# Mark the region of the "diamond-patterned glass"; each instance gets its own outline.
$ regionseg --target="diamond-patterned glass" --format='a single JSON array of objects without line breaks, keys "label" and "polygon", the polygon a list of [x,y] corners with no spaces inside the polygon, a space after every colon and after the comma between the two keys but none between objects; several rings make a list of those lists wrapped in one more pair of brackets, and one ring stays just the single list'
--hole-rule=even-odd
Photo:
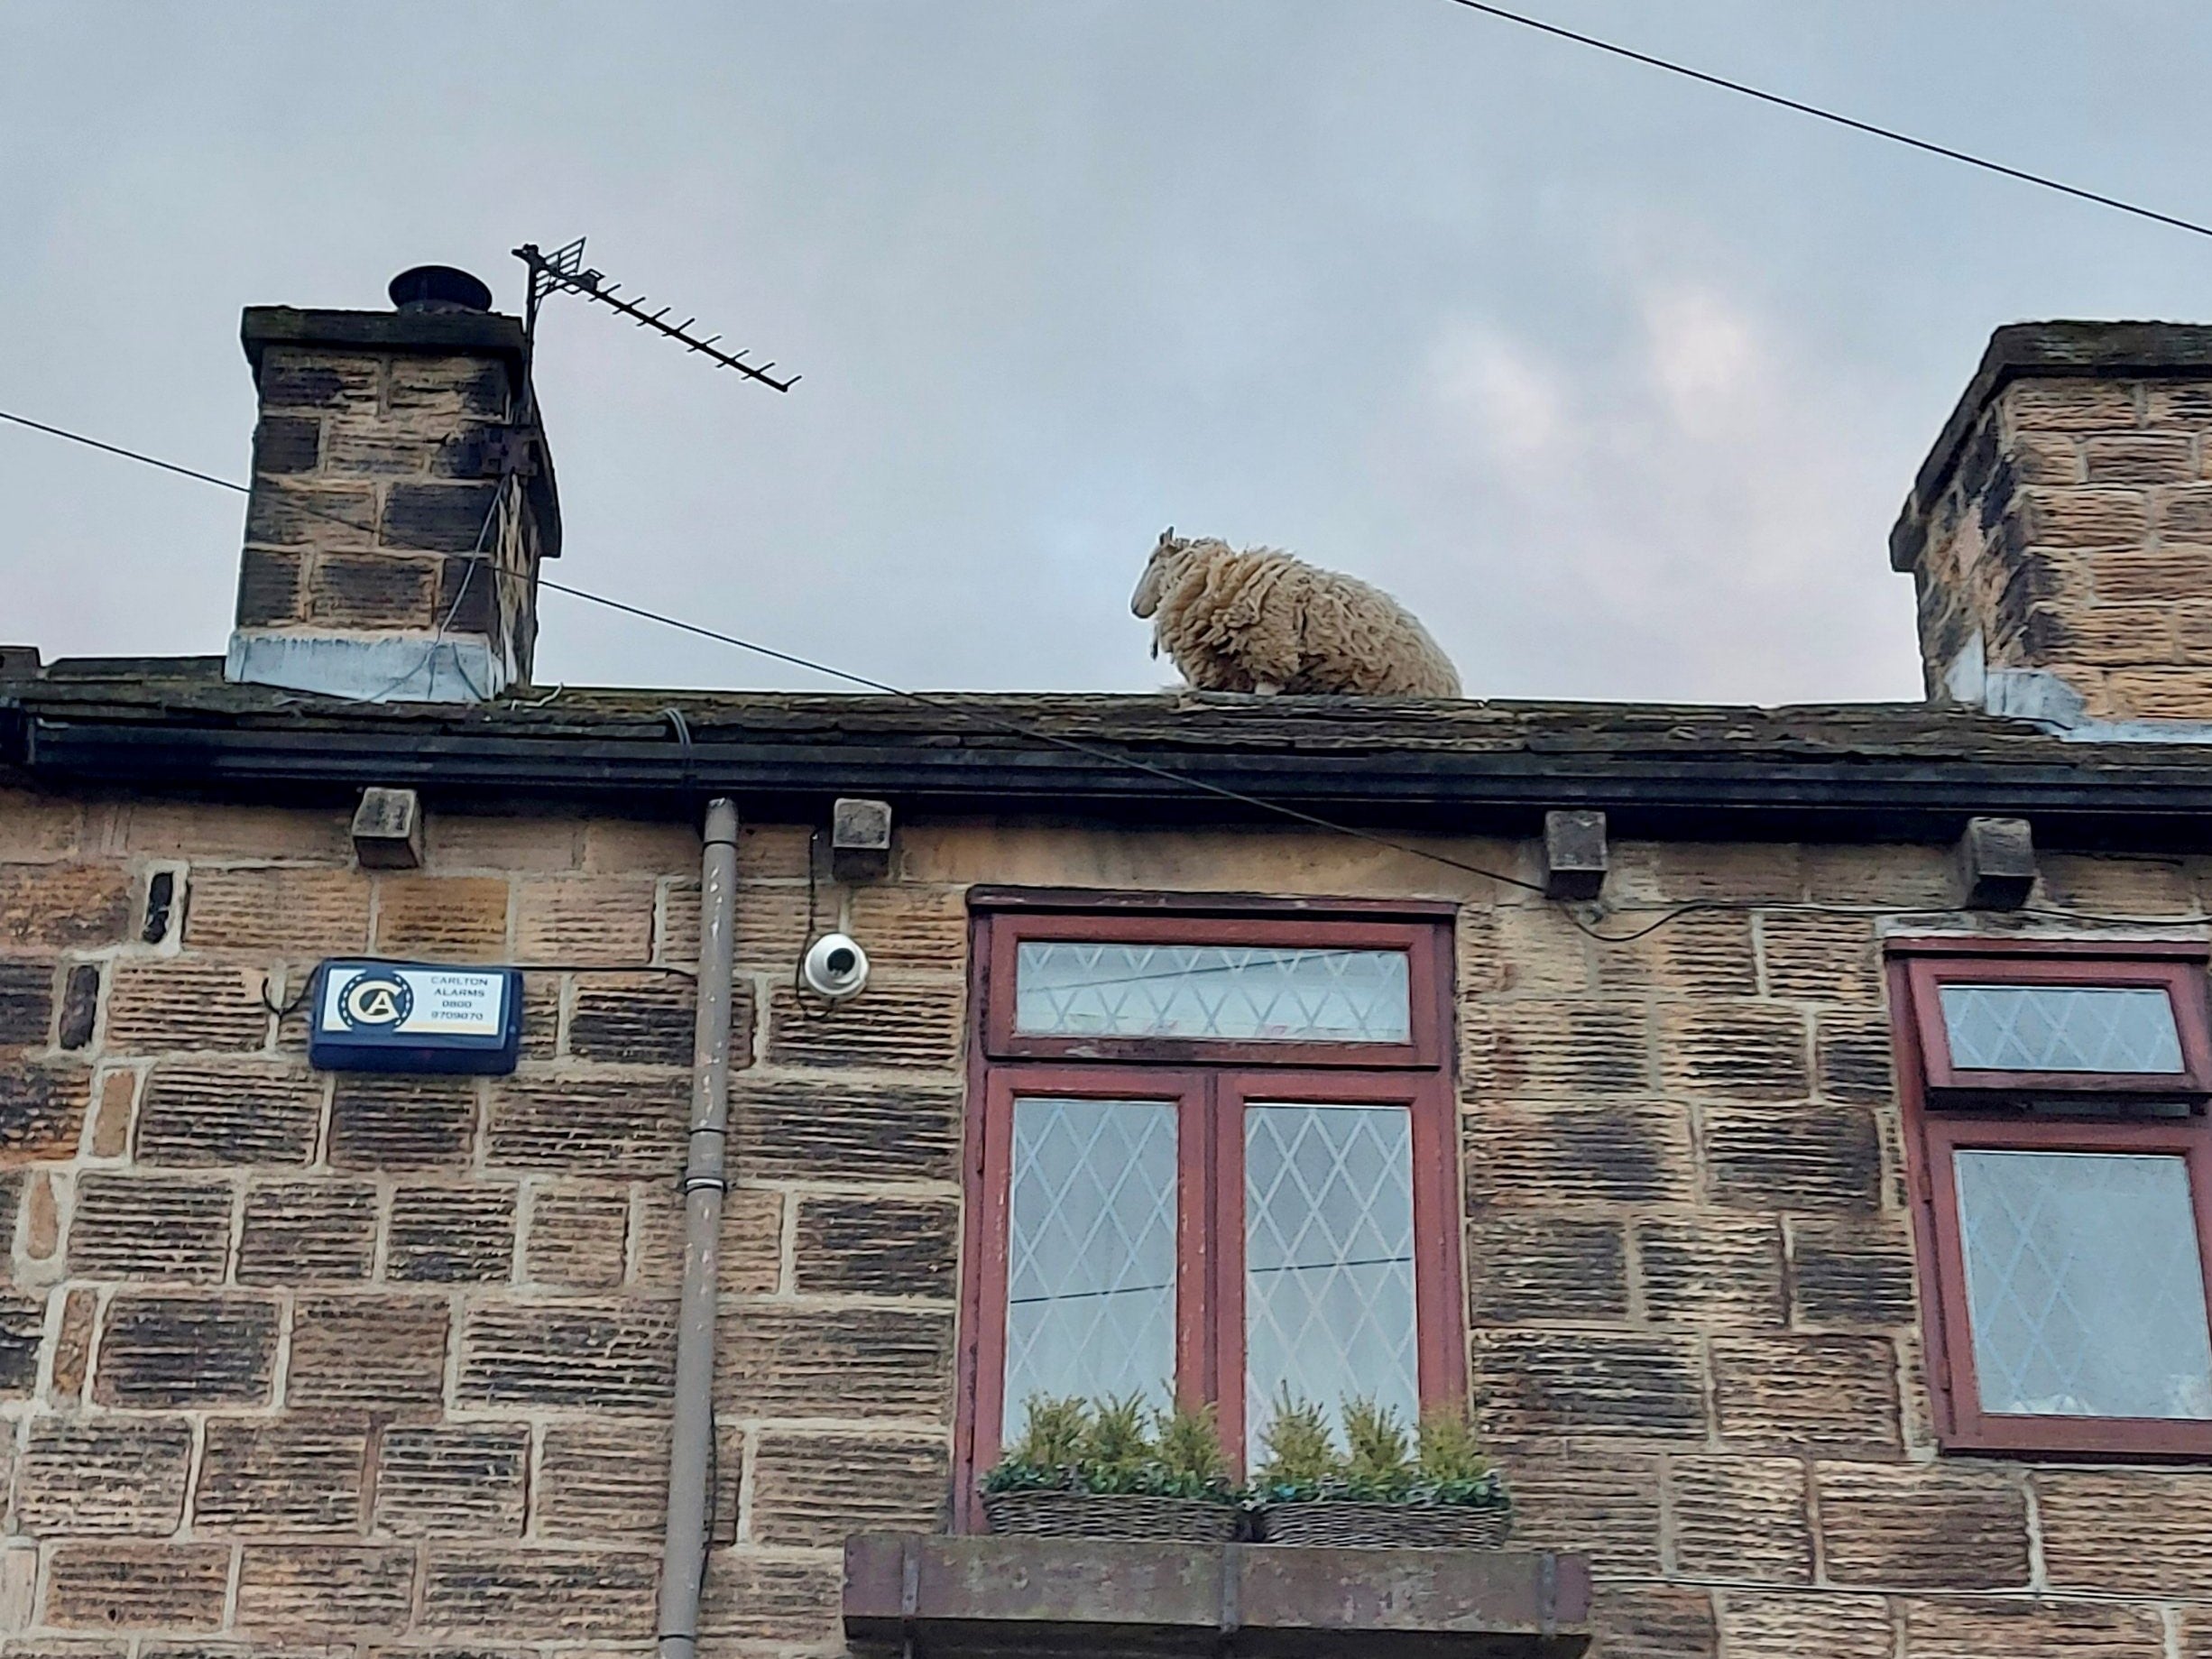
[{"label": "diamond-patterned glass", "polygon": [[2176,1074],[2184,1067],[2171,1000],[2161,988],[1950,984],[1940,986],[1940,1003],[1954,1067],[2009,1071]]},{"label": "diamond-patterned glass", "polygon": [[2185,1161],[2179,1156],[1960,1150],[1955,1163],[1970,1320],[1982,1409],[1995,1414],[2182,1419],[2212,1419],[2212,1333],[2208,1333],[2203,1272]]},{"label": "diamond-patterned glass", "polygon": [[1014,1106],[1003,1434],[1009,1442],[1022,1430],[1030,1396],[1141,1395],[1155,1406],[1171,1403],[1175,1366],[1176,1249],[1177,1108],[1167,1102],[1022,1098]]},{"label": "diamond-patterned glass", "polygon": [[1411,1422],[1418,1414],[1410,1115],[1404,1107],[1253,1104],[1245,1112],[1246,1222],[1245,1316],[1248,1456],[1256,1462],[1274,1404],[1286,1387],[1291,1396],[1334,1410],[1349,1396],[1369,1396]]},{"label": "diamond-patterned glass", "polygon": [[1410,1036],[1409,963],[1403,951],[1027,941],[1018,947],[1016,1028],[1027,1035],[1404,1043]]}]

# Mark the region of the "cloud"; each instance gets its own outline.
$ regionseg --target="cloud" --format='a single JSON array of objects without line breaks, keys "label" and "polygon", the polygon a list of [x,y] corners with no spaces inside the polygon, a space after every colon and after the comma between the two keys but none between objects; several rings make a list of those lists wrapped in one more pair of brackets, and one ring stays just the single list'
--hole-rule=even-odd
[{"label": "cloud", "polygon": [[1479,565],[1482,604],[1451,633],[1470,687],[1497,695],[1605,695],[1661,699],[1799,700],[1912,695],[1910,594],[1895,578],[1882,582],[1884,530],[1868,508],[1888,499],[1885,445],[1864,440],[1876,392],[1742,300],[1707,281],[1656,281],[1632,299],[1633,326],[1618,345],[1571,362],[1483,318],[1455,317],[1438,331],[1428,355],[1398,480],[1435,558],[1457,539],[1461,567]]}]

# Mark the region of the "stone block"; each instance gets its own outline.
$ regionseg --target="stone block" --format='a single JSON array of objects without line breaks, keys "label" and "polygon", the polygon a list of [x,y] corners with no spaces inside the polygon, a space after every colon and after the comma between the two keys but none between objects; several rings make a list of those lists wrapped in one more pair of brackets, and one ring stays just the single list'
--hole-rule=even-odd
[{"label": "stone block", "polygon": [[2022,1472],[2001,1466],[1822,1462],[1815,1467],[1818,1509],[1828,1576],[1837,1584],[1889,1588],[1968,1590],[2025,1587],[2030,1571],[2025,1479]]},{"label": "stone block", "polygon": [[[568,1052],[576,1058],[601,1062],[689,1067],[693,1058],[696,994],[691,980],[668,974],[601,974],[579,977],[568,1023]],[[750,984],[742,980],[734,989],[733,1013],[733,1063],[743,1065],[749,1057],[752,1015]]]},{"label": "stone block", "polygon": [[51,957],[25,962],[0,962],[0,1046],[44,1047],[51,1034],[57,964]]},{"label": "stone block", "polygon": [[487,551],[498,492],[495,483],[395,483],[388,489],[379,539],[385,547],[458,554]]},{"label": "stone block", "polygon": [[424,1627],[464,1637],[490,1637],[502,1642],[611,1640],[633,1652],[651,1644],[658,1571],[657,1551],[567,1550],[440,1544],[429,1551],[423,1586],[421,1619]]},{"label": "stone block", "polygon": [[110,1052],[142,1055],[180,1051],[252,1052],[264,1046],[272,1018],[261,1000],[261,972],[208,960],[123,961],[116,965],[109,1000],[107,1042]]},{"label": "stone block", "polygon": [[255,479],[247,504],[244,540],[258,547],[306,550],[366,549],[371,546],[378,510],[374,489],[357,484],[312,481],[265,475]]},{"label": "stone block", "polygon": [[2164,1659],[2169,1653],[2160,1614],[2154,1608],[2026,1598],[1964,1597],[1902,1599],[1898,1605],[1906,1659]]},{"label": "stone block", "polygon": [[40,1416],[31,1419],[26,1446],[17,1471],[14,1526],[30,1536],[168,1535],[182,1520],[191,1450],[191,1425],[184,1417],[105,1415],[94,1417]]},{"label": "stone block", "polygon": [[2027,540],[2040,548],[2092,548],[2132,545],[2148,539],[2152,522],[2148,496],[2141,489],[2077,487],[2066,488],[2031,487],[2016,493],[2015,501],[2023,516]]},{"label": "stone block", "polygon": [[378,1210],[377,1190],[366,1182],[346,1180],[263,1182],[251,1186],[245,1199],[235,1273],[238,1283],[281,1286],[356,1281],[369,1278],[374,1267]]},{"label": "stone block", "polygon": [[2044,853],[2038,859],[2044,901],[2057,907],[2104,914],[2149,917],[2189,915],[2198,909],[2194,888],[2184,867],[2179,862],[2097,855]]},{"label": "stone block", "polygon": [[523,1075],[494,1083],[491,1092],[486,1161],[494,1167],[566,1174],[583,1170],[601,1178],[644,1178],[675,1174],[680,1167],[690,1092],[689,1077],[664,1073],[607,1073],[566,1074],[557,1081]]},{"label": "stone block", "polygon": [[1616,944],[1595,943],[1590,950],[1597,986],[1609,991],[1653,992],[1674,998],[1741,998],[1758,994],[1758,972],[1750,917],[1743,912],[1699,913],[1691,912],[1640,938]]},{"label": "stone block", "polygon": [[341,354],[317,348],[271,346],[263,350],[258,382],[263,409],[341,410],[362,415],[375,415],[382,401],[382,361],[374,355]]},{"label": "stone block", "polygon": [[755,1302],[746,1306],[719,1343],[716,1397],[725,1410],[743,1416],[941,1420],[951,1406],[953,1322],[949,1310],[870,1306],[790,1307]]},{"label": "stone block", "polygon": [[1798,1659],[1815,1654],[1821,1659],[1894,1659],[1897,1639],[1889,1603],[1878,1596],[1839,1594],[1831,1591],[1798,1594],[1730,1590],[1725,1596],[1720,1617],[1721,1653],[1728,1659]]},{"label": "stone block", "polygon": [[832,1651],[839,1636],[842,1573],[837,1556],[760,1556],[740,1550],[723,1550],[711,1556],[702,1613],[703,1635],[784,1649],[804,1646]]},{"label": "stone block", "polygon": [[1613,847],[1613,891],[1616,903],[1671,903],[1692,899],[1719,899],[1742,902],[1794,900],[1802,897],[1805,876],[1801,848],[1789,843],[1660,842],[1616,842]]},{"label": "stone block", "polygon": [[[736,1186],[725,1195],[721,1238],[721,1291],[724,1295],[764,1295],[781,1288],[784,1194],[772,1190]],[[674,1295],[678,1290],[683,1257],[683,1208],[677,1193],[657,1185],[641,1192],[633,1282],[660,1295]]]},{"label": "stone block", "polygon": [[462,1325],[458,1399],[470,1405],[569,1406],[604,1411],[659,1408],[667,1401],[672,1378],[675,1340],[674,1306],[660,1303],[544,1304],[490,1302],[468,1308]]},{"label": "stone block", "polygon": [[1813,1556],[1804,1463],[1793,1459],[1683,1455],[1668,1459],[1667,1487],[1678,1571],[1691,1578],[1789,1585],[1811,1584]]},{"label": "stone block", "polygon": [[2081,456],[2086,468],[2084,481],[2091,485],[2150,485],[2193,482],[2197,475],[2195,446],[2189,436],[2175,431],[2092,435],[2082,441]]},{"label": "stone block", "polygon": [[124,871],[106,864],[0,863],[0,950],[91,949],[122,942],[128,935],[132,908],[130,879]]},{"label": "stone block", "polygon": [[1590,1659],[1717,1659],[1718,1630],[1710,1590],[1660,1586],[1599,1587],[1593,1591],[1590,1621],[1596,1637],[1588,1651]]},{"label": "stone block", "polygon": [[970,921],[964,888],[892,884],[856,887],[851,897],[850,930],[880,965],[944,969],[963,969],[967,957]]},{"label": "stone block", "polygon": [[242,550],[235,615],[238,628],[254,628],[288,625],[301,621],[305,607],[307,557],[302,550],[248,547]]},{"label": "stone block", "polygon": [[292,1406],[415,1412],[438,1406],[443,1400],[449,1311],[444,1298],[383,1295],[300,1296],[294,1310],[286,1400]]},{"label": "stone block", "polygon": [[1636,1100],[1582,1101],[1537,1100],[1472,1103],[1462,1118],[1468,1203],[1471,1210],[1518,1208],[1546,1210],[1589,1202],[1631,1203],[1691,1202],[1695,1186],[1690,1118],[1685,1110],[1664,1101]]},{"label": "stone block", "polygon": [[702,864],[701,835],[696,825],[687,822],[603,818],[588,820],[584,826],[583,868],[594,873],[696,876]]},{"label": "stone block", "polygon": [[192,948],[314,957],[358,954],[367,945],[370,888],[368,877],[351,871],[275,866],[263,869],[215,869],[195,871],[185,927],[186,944]]},{"label": "stone block", "polygon": [[865,1183],[882,1181],[958,1182],[962,1094],[957,1077],[871,1081],[839,1076],[779,1081],[748,1074],[732,1080],[733,1155],[736,1166],[755,1179]]},{"label": "stone block", "polygon": [[122,824],[125,851],[148,857],[200,860],[311,860],[343,866],[351,857],[346,814],[292,807],[140,799],[130,804]]},{"label": "stone block", "polygon": [[247,1544],[242,1550],[238,1573],[235,1621],[241,1630],[292,1637],[326,1634],[349,1639],[406,1629],[410,1621],[415,1588],[416,1560],[414,1549],[402,1545]]},{"label": "stone block", "polygon": [[373,1522],[378,1530],[401,1537],[519,1537],[526,1521],[530,1431],[522,1424],[468,1424],[392,1427],[382,1435],[374,1498]]},{"label": "stone block", "polygon": [[1956,870],[1949,850],[1940,846],[1853,843],[1808,845],[1802,849],[1808,898],[1817,902],[1894,906],[1903,909],[1946,907],[1957,901]]},{"label": "stone block", "polygon": [[517,1198],[513,1188],[502,1185],[434,1185],[408,1183],[394,1186],[386,1249],[386,1277],[397,1282],[504,1283],[512,1277],[517,1227]]},{"label": "stone block", "polygon": [[540,1189],[532,1194],[524,1252],[526,1277],[533,1283],[570,1288],[605,1289],[620,1284],[625,1277],[631,1204],[628,1189],[620,1187]]},{"label": "stone block", "polygon": [[895,978],[889,972],[877,972],[863,993],[820,1018],[802,1015],[788,984],[778,984],[771,997],[770,1056],[776,1064],[799,1066],[951,1069],[959,1063],[963,1034],[963,982],[954,976]]},{"label": "stone block", "polygon": [[102,1406],[146,1408],[270,1404],[280,1315],[275,1302],[244,1295],[127,1293],[117,1293],[108,1304],[94,1385],[94,1397]]},{"label": "stone block", "polygon": [[1467,1267],[1470,1298],[1470,1321],[1475,1325],[1516,1324],[1524,1323],[1619,1321],[1628,1316],[1628,1294],[1625,1229],[1618,1221],[1585,1219],[1538,1212],[1488,1212],[1470,1224],[1467,1234]]},{"label": "stone block", "polygon": [[1589,1555],[1597,1580],[1656,1580],[1662,1573],[1660,1547],[1663,1476],[1660,1457],[1611,1442],[1546,1436],[1525,1442],[1492,1442],[1487,1450],[1504,1473],[1515,1505],[1513,1547],[1581,1552]]},{"label": "stone block", "polygon": [[1885,1339],[1797,1334],[1713,1336],[1710,1345],[1719,1428],[1722,1438],[1736,1449],[1788,1451],[1823,1450],[1874,1457],[1902,1455],[1895,1350]]},{"label": "stone block", "polygon": [[118,1069],[100,1073],[94,1083],[94,1120],[89,1140],[89,1157],[110,1160],[123,1157],[128,1150],[134,1128],[139,1076],[134,1070]]},{"label": "stone block", "polygon": [[1827,1100],[1885,1105],[1895,1099],[1891,1032],[1886,1019],[1879,1016],[1822,1013],[1816,1018],[1814,1040],[1819,1094]]},{"label": "stone block", "polygon": [[596,1415],[586,1422],[548,1425],[538,1469],[537,1531],[545,1537],[588,1541],[613,1539],[659,1540],[666,1521],[669,1433],[666,1421],[644,1418],[630,1419]]},{"label": "stone block", "polygon": [[[66,1293],[60,1329],[55,1341],[50,1399],[67,1407],[81,1402],[97,1313],[97,1293],[88,1288],[71,1288]],[[30,1350],[32,1376],[35,1378],[37,1351],[35,1337]]]},{"label": "stone block", "polygon": [[425,848],[429,866],[442,876],[456,871],[485,872],[500,878],[502,887],[508,871],[564,871],[575,869],[579,860],[580,823],[568,815],[498,815],[438,810],[425,816]]},{"label": "stone block", "polygon": [[1780,1326],[1784,1316],[1781,1227],[1772,1219],[1711,1216],[1642,1219],[1636,1228],[1645,1310],[1653,1321],[1710,1328]]},{"label": "stone block", "polygon": [[1881,1142],[1873,1113],[1863,1107],[1838,1103],[1806,1107],[1712,1106],[1704,1111],[1706,1187],[1712,1202],[1730,1208],[1815,1212],[1872,1211],[1880,1204],[1883,1181]]},{"label": "stone block", "polygon": [[1642,1334],[1520,1329],[1477,1331],[1472,1344],[1476,1387],[1484,1433],[1513,1440],[1551,1434],[1636,1436],[1703,1441],[1707,1433],[1704,1369],[1694,1338]]},{"label": "stone block", "polygon": [[645,878],[526,876],[520,881],[517,898],[516,949],[519,959],[535,963],[629,964],[650,961],[656,899],[656,884]]},{"label": "stone block", "polygon": [[137,1156],[141,1164],[183,1166],[303,1165],[313,1157],[321,1115],[325,1080],[305,1071],[271,1065],[174,1062],[158,1061],[146,1078],[138,1117]]},{"label": "stone block", "polygon": [[954,1295],[958,1249],[959,1205],[949,1199],[809,1194],[799,1199],[795,1256],[796,1288],[800,1295],[858,1295],[950,1298]]},{"label": "stone block", "polygon": [[471,1077],[422,1077],[342,1074],[335,1079],[332,1094],[329,1162],[341,1169],[405,1171],[462,1167],[471,1162],[477,1133],[478,1082]]},{"label": "stone block", "polygon": [[2052,1590],[2093,1594],[2147,1596],[2212,1601],[2212,1495],[2201,1471],[2134,1470],[2035,1470],[2031,1479],[2035,1492],[2046,1581]]},{"label": "stone block", "polygon": [[78,1146],[86,1107],[86,1081],[81,1074],[30,1062],[20,1050],[0,1049],[0,1167],[68,1157]]},{"label": "stone block", "polygon": [[1640,1003],[1547,1000],[1519,1001],[1493,1008],[1467,1008],[1463,1016],[1462,1088],[1468,1096],[1486,1100],[1558,1098],[1584,1099],[1592,1094],[1629,1095],[1651,1092],[1654,1081],[1647,1055],[1646,1014]]},{"label": "stone block", "polygon": [[66,859],[77,850],[84,819],[84,803],[74,792],[48,793],[30,788],[0,788],[0,864]]},{"label": "stone block", "polygon": [[223,1280],[228,1264],[233,1191],[229,1182],[206,1179],[88,1173],[79,1177],[69,1244],[71,1273],[81,1277],[212,1283]]},{"label": "stone block", "polygon": [[1805,913],[1771,913],[1759,918],[1761,972],[1765,995],[1790,1000],[1879,1008],[1885,997],[1882,959],[1871,918]]},{"label": "stone block", "polygon": [[173,1632],[212,1631],[222,1627],[230,1566],[230,1546],[219,1544],[69,1542],[54,1545],[47,1563],[43,1623],[57,1629],[113,1633],[148,1630]]},{"label": "stone block", "polygon": [[1802,1326],[1839,1329],[1913,1329],[1918,1325],[1912,1235],[1902,1218],[1866,1218],[1833,1220],[1794,1219],[1791,1223],[1793,1323]]},{"label": "stone block", "polygon": [[21,1295],[0,1295],[0,1400],[26,1398],[32,1394],[38,1381],[41,1347],[44,1340],[44,1299]]},{"label": "stone block", "polygon": [[446,961],[485,963],[507,960],[510,891],[505,878],[410,874],[382,873],[373,879],[376,890],[375,947],[384,954]]},{"label": "stone block", "polygon": [[361,1415],[294,1412],[277,1418],[209,1417],[194,1497],[194,1529],[265,1534],[355,1532],[361,1525],[369,1437],[368,1420]]},{"label": "stone block", "polygon": [[1706,1002],[1660,1006],[1657,1016],[1661,1073],[1670,1092],[1711,1099],[1765,1101],[1801,1101],[1811,1094],[1808,1053],[1809,1021],[1801,1011],[1759,1002]]},{"label": "stone block", "polygon": [[943,1529],[948,1492],[948,1447],[943,1435],[871,1436],[767,1431],[760,1435],[752,1471],[751,1536],[756,1543],[778,1546],[837,1548],[850,1533],[864,1530],[899,1530],[929,1533]]}]

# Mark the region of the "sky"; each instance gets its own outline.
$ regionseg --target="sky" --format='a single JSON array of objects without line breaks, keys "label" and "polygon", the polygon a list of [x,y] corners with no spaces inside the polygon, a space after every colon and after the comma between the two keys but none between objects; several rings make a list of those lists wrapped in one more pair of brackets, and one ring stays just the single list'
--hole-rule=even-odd
[{"label": "sky", "polygon": [[[1918,697],[1909,579],[1888,570],[1884,544],[1910,479],[1996,325],[2035,318],[2212,317],[2212,242],[1980,174],[1429,0],[793,0],[787,4],[272,4],[0,0],[0,408],[243,479],[255,407],[236,327],[247,304],[382,309],[389,276],[419,262],[464,265],[520,309],[518,244],[587,237],[590,263],[804,377],[787,396],[742,381],[573,298],[547,302],[537,368],[565,513],[558,579],[910,687],[1142,691],[1174,683],[1127,598],[1161,529],[1281,547],[1383,585],[1423,618],[1475,696],[1774,703]],[[1525,0],[1549,20],[2184,216],[2212,219],[2212,7],[2170,0]],[[231,621],[242,498],[0,425],[0,638],[58,656],[220,653]],[[835,688],[799,671],[548,594],[542,608],[538,683]]]}]

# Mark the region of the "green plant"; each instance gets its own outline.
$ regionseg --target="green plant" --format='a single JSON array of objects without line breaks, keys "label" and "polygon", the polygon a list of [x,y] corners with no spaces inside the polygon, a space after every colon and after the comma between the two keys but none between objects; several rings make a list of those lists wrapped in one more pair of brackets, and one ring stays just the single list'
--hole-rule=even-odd
[{"label": "green plant", "polygon": [[1101,1399],[1092,1406],[1082,1449],[1082,1465],[1086,1488],[1099,1492],[1125,1492],[1142,1489],[1153,1451],[1147,1429],[1148,1412],[1141,1394],[1132,1393],[1123,1397]]},{"label": "green plant", "polygon": [[1342,1415],[1349,1452],[1344,1464],[1344,1479],[1350,1496],[1364,1501],[1397,1501],[1406,1498],[1416,1480],[1407,1432],[1395,1410],[1378,1405],[1372,1398],[1354,1396],[1343,1404]]},{"label": "green plant", "polygon": [[1295,1397],[1286,1384],[1274,1402],[1273,1414],[1260,1438],[1263,1454],[1254,1482],[1267,1495],[1280,1498],[1288,1495],[1318,1496],[1323,1488],[1341,1483],[1345,1463],[1336,1446],[1323,1408],[1313,1403]]},{"label": "green plant", "polygon": [[1172,1409],[1154,1414],[1155,1464],[1161,1495],[1197,1498],[1234,1498],[1236,1494],[1228,1459],[1221,1447],[1216,1409],[1212,1404],[1194,1409],[1178,1405]]},{"label": "green plant", "polygon": [[1074,1467],[1082,1460],[1092,1421],[1092,1406],[1081,1398],[1032,1395],[1025,1403],[1024,1433],[1006,1453],[1008,1461],[1046,1468]]},{"label": "green plant", "polygon": [[1482,1452],[1478,1435],[1464,1414],[1446,1408],[1423,1415],[1419,1426],[1416,1467],[1423,1482],[1438,1488],[1479,1479],[1489,1473],[1489,1462]]}]

